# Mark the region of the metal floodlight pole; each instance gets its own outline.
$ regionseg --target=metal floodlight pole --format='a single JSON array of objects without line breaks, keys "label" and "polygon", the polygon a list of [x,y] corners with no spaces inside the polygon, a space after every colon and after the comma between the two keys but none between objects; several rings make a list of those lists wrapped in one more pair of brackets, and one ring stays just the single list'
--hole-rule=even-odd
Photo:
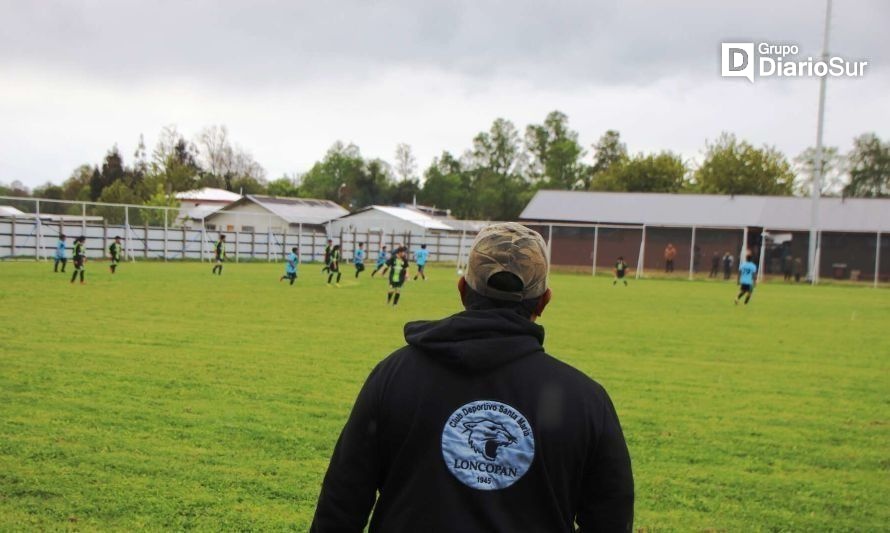
[{"label": "metal floodlight pole", "polygon": [[746,225],[743,229],[743,236],[741,249],[736,264],[737,268],[741,263],[746,257],[748,249],[748,228]]},{"label": "metal floodlight pole", "polygon": [[[808,269],[807,280],[815,284],[818,278],[817,259],[817,235],[819,224],[819,203],[823,174],[823,143],[824,115],[827,75],[820,77],[817,123],[816,156],[813,179],[811,186],[811,217],[810,234],[808,250]],[[826,0],[826,9],[825,25],[823,39],[822,60],[828,62],[829,36],[832,0]]]},{"label": "metal floodlight pole", "polygon": [[201,262],[204,262],[205,257],[206,235],[206,230],[205,219],[202,215],[201,222],[201,237],[200,256]]},{"label": "metal floodlight pole", "polygon": [[875,257],[874,280],[874,288],[878,288],[879,276],[880,262],[881,240],[881,231],[877,232],[876,247]]},{"label": "metal floodlight pole", "polygon": [[86,232],[86,203],[82,204],[82,231],[85,235]]},{"label": "metal floodlight pole", "polygon": [[597,260],[598,252],[598,238],[599,226],[594,226],[594,239],[592,259],[592,276],[596,275]]},{"label": "metal floodlight pole", "polygon": [[689,280],[692,280],[694,277],[694,254],[696,238],[696,227],[692,225],[691,242],[690,252],[689,271]]},{"label": "metal floodlight pole", "polygon": [[299,225],[299,231],[297,239],[298,252],[297,263],[300,265],[303,252],[302,243],[303,226],[302,221]]}]

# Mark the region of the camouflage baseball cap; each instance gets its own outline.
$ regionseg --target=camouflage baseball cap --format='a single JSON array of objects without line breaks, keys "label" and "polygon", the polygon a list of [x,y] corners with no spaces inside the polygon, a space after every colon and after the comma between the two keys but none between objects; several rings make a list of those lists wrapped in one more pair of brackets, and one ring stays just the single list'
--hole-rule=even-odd
[{"label": "camouflage baseball cap", "polygon": [[[490,225],[479,232],[469,252],[467,270],[465,278],[469,286],[478,293],[493,299],[519,301],[540,297],[547,289],[548,266],[545,241],[540,234],[518,223],[508,222]],[[508,272],[517,276],[522,283],[522,290],[515,292],[508,292],[491,287],[488,283],[491,276],[501,272]]]}]

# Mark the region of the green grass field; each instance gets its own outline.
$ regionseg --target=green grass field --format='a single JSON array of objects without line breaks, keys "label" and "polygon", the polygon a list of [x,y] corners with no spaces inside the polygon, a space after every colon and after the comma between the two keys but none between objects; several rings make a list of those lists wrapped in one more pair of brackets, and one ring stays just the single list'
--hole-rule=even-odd
[{"label": "green grass field", "polygon": [[[71,285],[46,262],[0,263],[0,530],[37,529],[117,530],[148,529],[252,530],[307,529],[330,453],[360,385],[376,362],[403,344],[401,329],[406,320],[442,317],[458,310],[454,269],[432,268],[430,282],[408,284],[398,309],[387,307],[382,279],[353,281],[348,267],[342,289],[325,287],[318,265],[303,265],[295,287],[277,282],[281,264],[228,264],[222,277],[211,276],[209,264],[124,263],[112,279],[104,263],[89,262],[86,286]],[[732,305],[736,287],[730,283],[645,280],[613,288],[609,279],[559,273],[552,278],[554,301],[541,320],[547,331],[546,349],[605,385],[618,408],[633,460],[637,489],[636,528],[648,531],[689,530],[766,531],[888,530],[890,514],[890,290],[763,284],[748,307]]]}]

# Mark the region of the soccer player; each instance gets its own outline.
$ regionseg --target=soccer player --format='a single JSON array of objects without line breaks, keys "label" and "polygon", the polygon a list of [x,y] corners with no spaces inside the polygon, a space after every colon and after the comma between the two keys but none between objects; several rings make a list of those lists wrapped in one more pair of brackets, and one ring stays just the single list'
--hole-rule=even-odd
[{"label": "soccer player", "polygon": [[388,259],[387,254],[387,248],[384,244],[380,250],[377,257],[375,270],[372,272],[371,277],[374,277],[377,272],[382,268],[384,269],[382,274],[386,274],[386,264]]},{"label": "soccer player", "polygon": [[281,277],[279,281],[287,279],[290,281],[290,285],[293,285],[297,277],[298,251],[298,247],[293,247],[290,253],[286,255],[286,269],[285,274]]},{"label": "soccer player", "polygon": [[110,271],[113,275],[115,273],[117,266],[120,261],[121,251],[121,240],[119,236],[116,236],[113,241],[109,247],[110,265]]},{"label": "soccer player", "polygon": [[321,273],[330,272],[330,263],[331,255],[333,247],[332,240],[328,238],[324,251],[324,266]]},{"label": "soccer player", "polygon": [[737,306],[742,296],[747,294],[744,303],[747,305],[753,293],[755,282],[755,275],[757,271],[757,266],[750,260],[752,259],[751,255],[746,255],[745,261],[742,262],[739,269],[738,281],[741,289],[739,294],[735,300]]},{"label": "soccer player", "polygon": [[404,247],[398,247],[387,263],[389,271],[389,280],[390,288],[387,298],[387,304],[392,303],[394,306],[398,304],[400,297],[400,290],[404,283],[407,276],[408,267],[407,252]]},{"label": "soccer player", "polygon": [[620,279],[623,282],[624,286],[629,286],[625,277],[628,266],[626,262],[624,261],[623,256],[619,256],[614,267],[615,277],[613,281],[613,286],[615,286]]},{"label": "soccer player", "polygon": [[415,275],[413,279],[416,281],[419,275],[426,282],[426,278],[424,270],[429,254],[429,252],[426,248],[426,244],[422,244],[420,250],[415,251],[415,261],[417,265],[419,271]]},{"label": "soccer player", "polygon": [[65,272],[67,262],[66,253],[66,244],[65,240],[66,238],[64,234],[60,234],[58,242],[57,241],[56,251],[54,259],[54,272],[58,272],[58,269],[60,262],[62,266],[61,272]]},{"label": "soccer player", "polygon": [[339,265],[341,257],[341,252],[340,245],[334,245],[330,253],[328,266],[327,266],[329,273],[327,284],[330,285],[335,275],[336,275],[336,286],[339,287],[339,283],[341,279],[342,274],[339,270]]},{"label": "soccer player", "polygon": [[357,279],[360,273],[365,270],[364,262],[365,256],[364,243],[358,243],[358,249],[354,253],[353,260],[355,268],[355,278]]},{"label": "soccer player", "polygon": [[75,270],[74,271],[70,282],[73,284],[79,273],[80,283],[84,285],[86,254],[85,237],[83,236],[75,238],[73,250],[73,261]]},{"label": "soccer player", "polygon": [[219,239],[214,246],[215,264],[212,270],[212,273],[222,275],[223,263],[226,257],[226,238],[224,234],[220,234]]}]

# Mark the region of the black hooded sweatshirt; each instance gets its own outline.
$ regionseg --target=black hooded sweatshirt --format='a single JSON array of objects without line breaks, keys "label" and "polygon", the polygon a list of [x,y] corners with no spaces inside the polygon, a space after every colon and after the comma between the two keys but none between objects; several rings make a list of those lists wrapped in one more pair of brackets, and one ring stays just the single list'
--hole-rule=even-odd
[{"label": "black hooded sweatshirt", "polygon": [[564,532],[631,531],[634,497],[630,458],[613,404],[604,389],[589,377],[543,352],[544,328],[507,309],[468,310],[439,321],[410,323],[405,326],[407,345],[382,361],[370,374],[337,443],[322,488],[311,532],[362,532],[373,506],[369,532]]}]

